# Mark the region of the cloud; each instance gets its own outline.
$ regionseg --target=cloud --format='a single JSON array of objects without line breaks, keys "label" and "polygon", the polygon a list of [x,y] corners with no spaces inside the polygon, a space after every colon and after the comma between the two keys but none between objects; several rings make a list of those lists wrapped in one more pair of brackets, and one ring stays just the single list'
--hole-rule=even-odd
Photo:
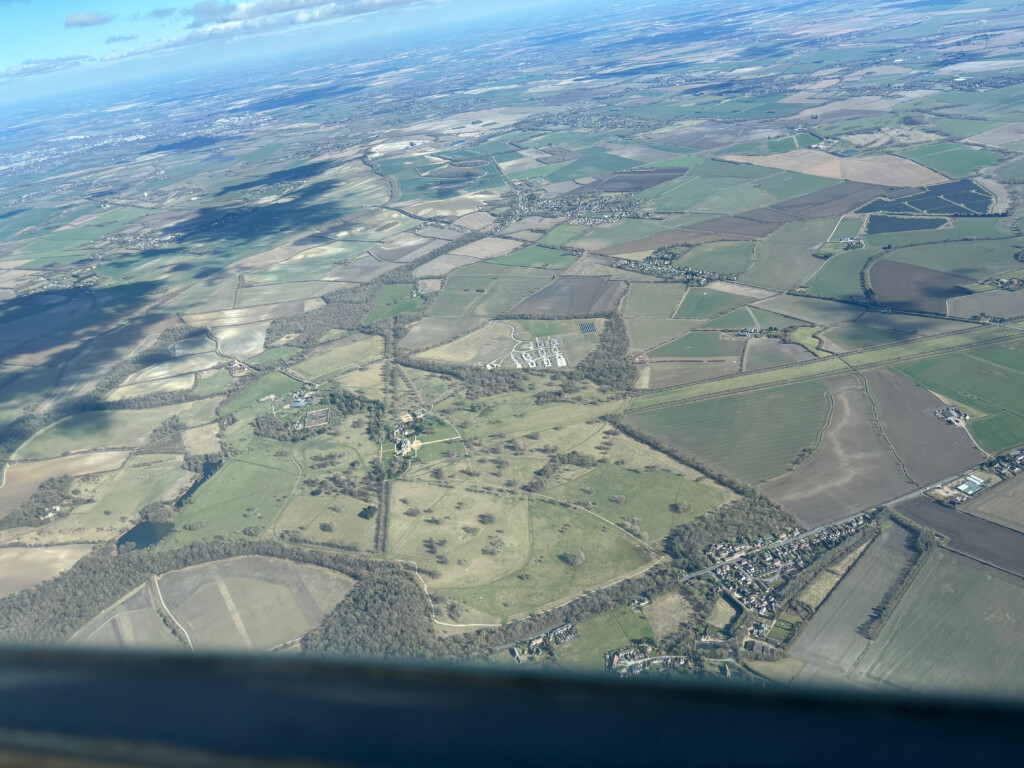
[{"label": "cloud", "polygon": [[66,28],[76,28],[96,26],[105,24],[113,20],[114,16],[102,14],[94,12],[77,12],[69,15],[65,21]]},{"label": "cloud", "polygon": [[219,24],[243,22],[260,22],[249,24],[249,28],[263,29],[301,24],[337,18],[367,14],[393,7],[418,4],[423,0],[352,0],[348,2],[337,2],[333,0],[258,0],[235,3],[224,0],[203,0],[184,12],[193,19],[189,27],[195,29]]},{"label": "cloud", "polygon": [[106,38],[105,43],[110,44],[121,42],[125,42],[133,40],[137,38],[137,35],[114,35]]},{"label": "cloud", "polygon": [[75,55],[48,59],[28,59],[18,65],[10,67],[3,71],[4,77],[15,77],[42,74],[77,66],[88,61],[94,61],[93,56]]}]

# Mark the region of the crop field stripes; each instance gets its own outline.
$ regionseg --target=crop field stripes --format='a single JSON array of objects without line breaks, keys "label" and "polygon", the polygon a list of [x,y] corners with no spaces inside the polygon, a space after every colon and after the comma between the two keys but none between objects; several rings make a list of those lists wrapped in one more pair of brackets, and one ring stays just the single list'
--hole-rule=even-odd
[{"label": "crop field stripes", "polygon": [[[682,387],[657,390],[634,396],[629,409],[630,413],[652,410],[671,404],[701,400],[721,395],[755,390],[829,376],[849,370],[860,371],[993,344],[1019,336],[1020,329],[1004,327],[999,332],[990,334],[994,327],[983,327],[943,334],[912,342],[898,342],[873,348],[779,366],[763,371],[736,374],[686,385]],[[961,344],[935,345],[941,341],[955,341],[961,337],[969,337]],[[898,351],[902,348],[914,348],[903,354],[886,354]],[[985,334],[984,339],[974,340],[973,336]],[[670,397],[673,392],[679,393],[677,397]]]}]

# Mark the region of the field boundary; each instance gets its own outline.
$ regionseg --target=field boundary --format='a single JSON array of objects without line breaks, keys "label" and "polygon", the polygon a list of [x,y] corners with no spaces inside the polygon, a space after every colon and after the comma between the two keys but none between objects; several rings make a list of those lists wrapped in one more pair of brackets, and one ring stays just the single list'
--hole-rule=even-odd
[{"label": "field boundary", "polygon": [[[985,339],[956,346],[947,347],[858,365],[847,360],[847,356],[853,356],[906,346],[909,342],[898,342],[873,348],[813,359],[753,372],[736,374],[684,385],[690,387],[717,382],[724,382],[744,376],[754,376],[768,372],[791,370],[809,366],[831,359],[840,360],[851,372],[886,367],[901,363],[1002,343],[1020,335],[1020,329],[1013,327],[1011,332],[1002,337]],[[813,373],[783,381],[728,388],[720,391],[681,397],[635,408],[630,407],[629,413],[646,412],[681,403],[702,401],[728,395],[787,385],[814,379],[825,378],[843,373],[843,368]],[[936,335],[919,341],[948,338],[961,334],[976,332],[977,328]],[[671,392],[682,387],[643,391],[639,396],[647,396]]]}]

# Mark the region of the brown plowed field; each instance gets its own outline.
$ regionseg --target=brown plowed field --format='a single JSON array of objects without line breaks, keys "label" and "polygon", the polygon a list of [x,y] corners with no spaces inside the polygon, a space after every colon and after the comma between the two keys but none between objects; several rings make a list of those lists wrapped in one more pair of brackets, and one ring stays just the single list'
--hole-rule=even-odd
[{"label": "brown plowed field", "polygon": [[828,385],[833,401],[832,414],[814,454],[790,474],[763,486],[762,491],[774,501],[780,504],[808,528],[831,522],[911,491],[914,487],[902,473],[892,452],[875,426],[869,401],[857,378],[843,375],[828,379]]},{"label": "brown plowed field", "polygon": [[926,497],[918,497],[897,506],[897,511],[909,519],[934,531],[947,538],[949,547],[966,555],[1024,577],[1024,534],[973,515],[961,510],[948,508]]},{"label": "brown plowed field", "polygon": [[939,480],[984,460],[985,456],[974,444],[965,429],[951,426],[935,417],[933,411],[944,406],[934,395],[898,373],[880,368],[864,373],[881,428],[914,481],[921,485]]},{"label": "brown plowed field", "polygon": [[878,302],[896,309],[946,314],[947,300],[970,293],[959,286],[966,278],[941,271],[881,258],[871,266],[869,272],[870,283]]}]

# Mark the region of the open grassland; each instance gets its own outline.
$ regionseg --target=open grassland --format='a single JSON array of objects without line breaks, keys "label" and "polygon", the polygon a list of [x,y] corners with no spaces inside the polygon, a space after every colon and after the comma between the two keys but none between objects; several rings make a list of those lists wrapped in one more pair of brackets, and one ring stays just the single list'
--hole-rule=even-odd
[{"label": "open grassland", "polygon": [[775,339],[765,338],[756,338],[748,340],[744,359],[744,371],[754,371],[806,361],[813,359],[814,355],[805,348],[797,344],[787,344]]},{"label": "open grassland", "polygon": [[812,381],[794,385],[711,399],[705,401],[631,414],[627,420],[639,429],[667,441],[684,453],[701,459],[746,483],[755,484],[769,480],[788,470],[797,454],[803,449],[814,446],[829,414],[830,406],[823,383]]},{"label": "open grassland", "polygon": [[685,291],[684,287],[677,284],[667,283],[631,283],[623,305],[622,313],[624,318],[671,318],[679,304]]},{"label": "open grassland", "polygon": [[[649,562],[651,556],[623,532],[580,510],[566,509],[556,503],[533,499],[529,503],[529,533],[523,565],[514,573],[477,586],[443,589],[445,594],[485,613],[505,620],[513,616],[534,611],[544,606],[563,601],[585,590],[601,586],[642,568]],[[582,553],[585,559],[579,566],[570,565],[558,557],[565,553]]]},{"label": "open grassland", "polygon": [[644,608],[643,612],[651,627],[658,642],[680,630],[687,623],[692,619],[694,612],[692,604],[681,594],[677,592],[668,592],[653,598],[651,604]]},{"label": "open grassland", "polygon": [[153,430],[172,416],[187,409],[190,404],[178,404],[151,409],[126,411],[110,410],[85,412],[68,417],[42,430],[21,447],[16,457],[23,460],[34,460],[56,457],[72,452],[91,451],[115,448],[136,448],[147,443]]},{"label": "open grassland", "polygon": [[346,340],[339,345],[327,351],[306,359],[292,368],[299,375],[313,379],[321,379],[328,376],[339,375],[368,364],[380,358],[383,353],[383,340],[375,335],[369,337],[355,338],[351,341]]},{"label": "open grassland", "polygon": [[514,573],[527,565],[530,542],[528,503],[516,494],[506,494],[476,486],[446,488],[422,482],[396,482],[392,488],[392,501],[388,523],[388,553],[396,557],[414,561],[422,568],[439,574],[430,583],[439,588],[481,586]]},{"label": "open grassland", "polygon": [[593,510],[608,520],[657,547],[673,527],[693,520],[732,498],[732,494],[706,477],[622,435],[611,436],[604,433],[576,446],[574,450],[586,452],[588,448],[594,449],[608,461],[593,468],[568,467],[558,474],[543,493]]},{"label": "open grassland", "polygon": [[983,327],[892,346],[844,355],[840,358],[832,356],[790,366],[694,384],[639,396],[631,401],[630,410],[634,411],[675,402],[750,389],[759,388],[816,378],[847,370],[851,367],[859,369],[882,367],[904,361],[940,354],[946,351],[992,342],[1016,336],[1018,332],[1007,328]]},{"label": "open grassland", "polygon": [[568,643],[557,647],[554,654],[560,665],[568,668],[596,672],[605,668],[605,654],[626,647],[631,647],[635,641],[645,640],[653,643],[656,635],[647,620],[642,614],[635,614],[627,606],[618,606],[599,615],[581,622],[577,626],[578,636]]},{"label": "open grassland", "polygon": [[857,666],[854,679],[868,679],[892,686],[917,690],[1016,694],[1024,684],[1024,649],[1019,641],[1020,624],[1024,619],[1024,583],[1021,579],[944,550],[932,553],[888,620],[880,636],[871,645]]},{"label": "open grassland", "polygon": [[289,532],[306,541],[325,546],[355,547],[358,551],[373,551],[376,521],[361,518],[357,514],[366,506],[366,502],[343,494],[324,493],[314,496],[307,494],[296,495],[288,503],[272,527],[274,533]]},{"label": "open grassland", "polygon": [[[208,480],[197,490],[190,504],[184,505],[175,516],[176,529],[162,541],[160,546],[177,546],[197,538],[206,539],[221,535],[231,538],[239,537],[244,529],[254,527],[261,529],[273,524],[295,491],[300,480],[299,469],[287,452],[278,450],[281,444],[269,440],[255,439],[260,444],[241,455],[230,459]],[[225,499],[232,499],[230,506],[223,503]]]},{"label": "open grassland", "polygon": [[158,628],[164,626],[157,607],[184,631],[187,646],[196,649],[246,649],[266,651],[297,640],[319,625],[325,615],[346,596],[354,584],[353,580],[341,574],[314,566],[263,557],[240,557],[195,566],[161,575],[102,613],[76,634],[72,642],[78,644],[130,647],[157,644],[166,645]]},{"label": "open grassland", "polygon": [[471,330],[479,325],[483,321],[479,319],[454,317],[428,317],[417,321],[408,327],[408,332],[398,340],[398,348],[405,350],[413,350],[426,348],[444,343]]},{"label": "open grassland", "polygon": [[914,562],[915,554],[911,546],[911,533],[898,525],[891,525],[872,544],[843,579],[805,627],[790,649],[791,655],[817,669],[830,674],[844,676],[850,673],[869,642],[865,627],[871,618],[873,609],[881,603],[885,595]]}]

